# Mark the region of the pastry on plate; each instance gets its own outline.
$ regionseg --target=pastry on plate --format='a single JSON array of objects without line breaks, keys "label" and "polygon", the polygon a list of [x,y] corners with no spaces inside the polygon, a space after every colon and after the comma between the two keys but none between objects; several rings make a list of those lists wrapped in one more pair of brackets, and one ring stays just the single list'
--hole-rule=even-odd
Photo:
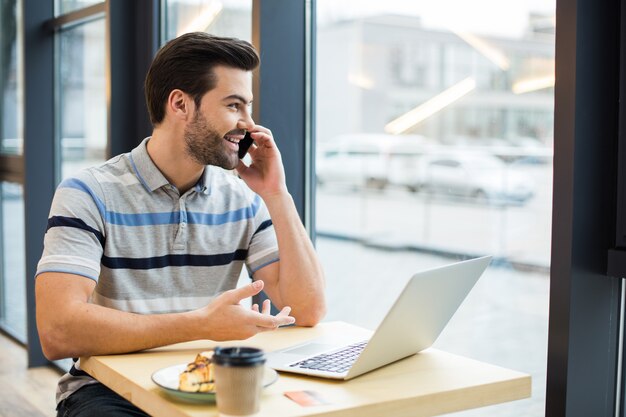
[{"label": "pastry on plate", "polygon": [[179,390],[189,392],[209,392],[214,390],[214,373],[212,361],[213,351],[206,351],[198,354],[193,362],[189,363],[184,371],[180,374],[179,381]]}]

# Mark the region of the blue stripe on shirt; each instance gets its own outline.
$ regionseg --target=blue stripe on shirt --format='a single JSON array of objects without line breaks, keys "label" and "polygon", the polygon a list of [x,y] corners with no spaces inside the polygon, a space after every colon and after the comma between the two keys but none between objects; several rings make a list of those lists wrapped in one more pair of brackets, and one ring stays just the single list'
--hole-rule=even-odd
[{"label": "blue stripe on shirt", "polygon": [[261,205],[261,201],[257,195],[251,205],[243,208],[223,213],[211,213],[191,212],[187,212],[187,216],[189,224],[215,225],[219,225],[227,223],[232,223],[251,218],[255,216]]},{"label": "blue stripe on shirt", "polygon": [[63,181],[59,186],[59,188],[73,188],[84,192],[90,195],[95,203],[101,216],[105,219],[105,215],[106,209],[105,204],[100,199],[85,183],[80,180],[74,178],[70,178]]},{"label": "blue stripe on shirt", "polygon": [[175,224],[180,222],[180,212],[131,213],[122,213],[110,211],[107,211],[105,217],[107,223],[126,226],[145,226],[169,224]]},{"label": "blue stripe on shirt", "polygon": [[[178,211],[172,212],[134,213],[122,213],[106,210],[105,204],[98,197],[85,183],[77,179],[71,178],[62,182],[58,188],[73,188],[84,192],[90,195],[94,201],[101,215],[107,223],[111,224],[127,226],[147,226],[171,224],[176,224],[180,222],[182,213]],[[214,225],[218,225],[237,222],[251,218],[255,216],[261,206],[261,198],[257,195],[251,205],[238,209],[221,213],[183,212],[189,224]]]},{"label": "blue stripe on shirt", "polygon": [[135,173],[140,181],[144,187],[148,192],[152,192],[150,188],[139,172],[132,156],[132,153],[129,153],[130,161]]},{"label": "blue stripe on shirt", "polygon": [[169,267],[196,266],[207,267],[225,265],[229,264],[234,261],[242,261],[246,259],[248,251],[247,249],[239,249],[230,253],[207,255],[202,255],[182,254],[178,255],[170,254],[158,257],[142,258],[136,258],[114,257],[103,256],[101,260],[102,265],[110,269],[155,269]]},{"label": "blue stripe on shirt", "polygon": [[93,233],[96,237],[104,249],[105,243],[105,239],[103,235],[100,231],[89,226],[81,219],[63,216],[54,216],[50,218],[49,217],[46,232],[53,227],[71,227],[87,231]]}]

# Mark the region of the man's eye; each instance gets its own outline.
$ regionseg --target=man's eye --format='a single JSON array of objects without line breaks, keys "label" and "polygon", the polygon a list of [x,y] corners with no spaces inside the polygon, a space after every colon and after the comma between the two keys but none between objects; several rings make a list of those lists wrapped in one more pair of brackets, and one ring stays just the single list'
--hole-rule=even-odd
[{"label": "man's eye", "polygon": [[227,106],[234,109],[239,109],[240,106],[239,103],[232,103]]}]

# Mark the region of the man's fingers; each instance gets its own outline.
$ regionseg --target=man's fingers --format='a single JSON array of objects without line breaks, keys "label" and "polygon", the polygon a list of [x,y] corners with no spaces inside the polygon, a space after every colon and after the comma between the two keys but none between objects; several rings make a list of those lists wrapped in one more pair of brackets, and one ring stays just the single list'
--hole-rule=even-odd
[{"label": "man's fingers", "polygon": [[289,315],[291,311],[291,307],[287,306],[286,306],[276,315],[279,316],[289,316]]},{"label": "man's fingers", "polygon": [[263,289],[264,285],[263,281],[255,281],[250,284],[242,287],[227,291],[223,295],[229,303],[234,304],[238,304],[242,300],[253,296],[259,293]]},{"label": "man's fingers", "polygon": [[251,155],[253,158],[259,149],[268,148],[275,148],[276,146],[274,139],[271,135],[263,132],[253,132],[252,134],[255,141],[255,148],[250,151],[252,151]]},{"label": "man's fingers", "polygon": [[262,309],[261,313],[264,314],[270,314],[271,310],[271,301],[268,299],[267,299],[263,301]]},{"label": "man's fingers", "polygon": [[270,129],[260,125],[255,125],[253,129],[250,130],[251,135],[253,133],[260,132],[272,135],[271,131]]},{"label": "man's fingers", "polygon": [[285,315],[275,315],[277,316],[265,315],[258,315],[256,325],[261,328],[268,329],[275,329],[281,326],[289,325],[295,323],[295,318],[291,316]]}]

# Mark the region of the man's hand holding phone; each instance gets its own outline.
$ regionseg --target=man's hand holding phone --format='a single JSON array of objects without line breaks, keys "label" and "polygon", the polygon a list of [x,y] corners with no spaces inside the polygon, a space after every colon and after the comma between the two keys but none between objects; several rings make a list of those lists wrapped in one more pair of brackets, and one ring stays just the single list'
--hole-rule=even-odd
[{"label": "man's hand holding phone", "polygon": [[245,138],[240,142],[239,156],[241,158],[246,155],[242,151],[246,144],[242,144],[248,136],[255,142],[248,145],[248,152],[252,161],[248,167],[242,160],[236,168],[241,177],[252,190],[264,198],[287,192],[284,170],[280,153],[270,130],[261,126],[257,125],[247,133]]},{"label": "man's hand holding phone", "polygon": [[253,143],[254,142],[251,136],[251,132],[246,132],[245,136],[244,137],[240,142],[239,140],[239,146],[238,155],[239,159],[243,159],[248,152],[249,149]]}]

